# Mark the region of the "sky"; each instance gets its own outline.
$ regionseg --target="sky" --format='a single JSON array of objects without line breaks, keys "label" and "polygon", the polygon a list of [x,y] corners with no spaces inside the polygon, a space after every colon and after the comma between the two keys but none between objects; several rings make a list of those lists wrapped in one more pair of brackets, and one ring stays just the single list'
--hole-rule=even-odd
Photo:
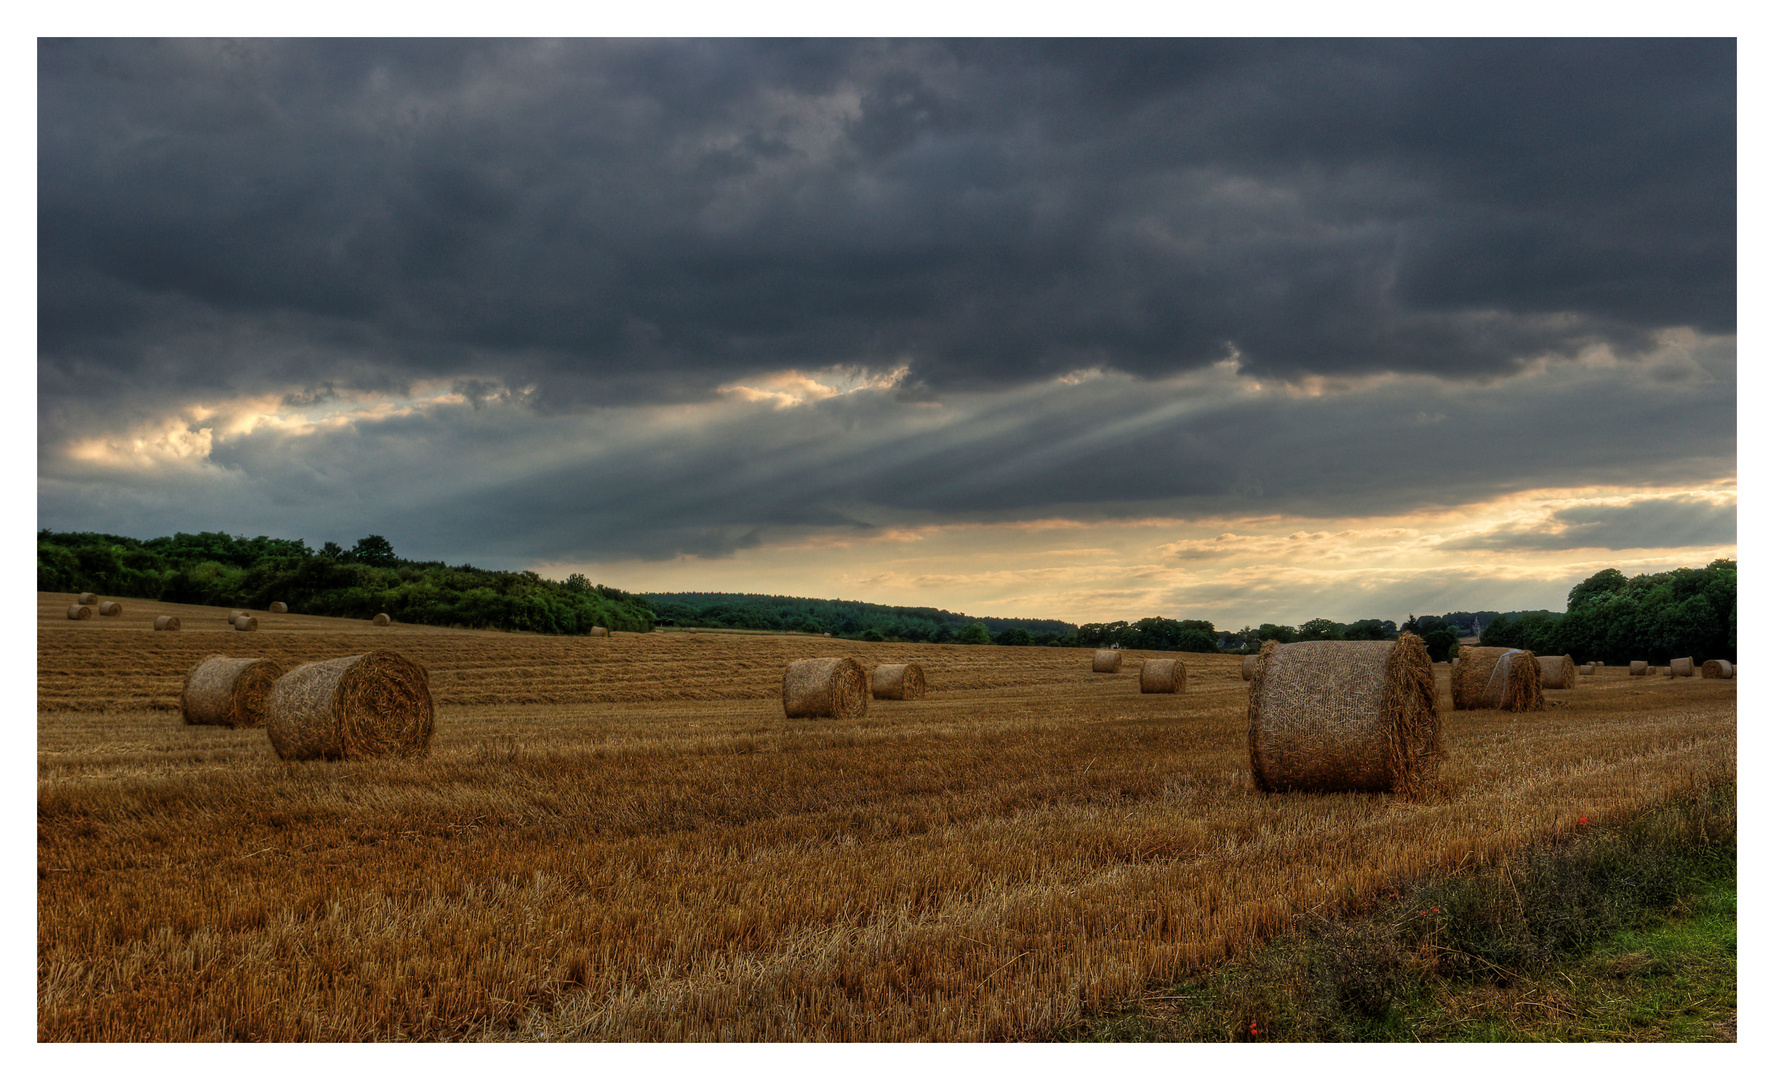
[{"label": "sky", "polygon": [[626,590],[777,592],[1080,622],[1156,615],[1242,625],[1563,606],[1570,587],[1597,570],[1658,571],[1737,556],[1737,62],[1733,40],[747,39],[55,40],[37,43],[37,525],[147,537],[199,529],[349,543],[375,532],[406,557],[591,578]]}]

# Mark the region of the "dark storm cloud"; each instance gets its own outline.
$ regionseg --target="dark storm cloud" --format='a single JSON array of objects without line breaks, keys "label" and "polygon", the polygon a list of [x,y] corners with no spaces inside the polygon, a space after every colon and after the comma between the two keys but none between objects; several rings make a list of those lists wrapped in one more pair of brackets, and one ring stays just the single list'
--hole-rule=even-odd
[{"label": "dark storm cloud", "polygon": [[1735,544],[1737,536],[1735,503],[1721,504],[1705,498],[1677,497],[1637,499],[1624,504],[1573,507],[1553,513],[1542,527],[1501,530],[1443,545],[1450,549],[1537,550],[1686,548]]},{"label": "dark storm cloud", "polygon": [[442,378],[538,388],[537,406],[698,399],[745,372],[838,363],[909,364],[915,393],[1007,386],[1093,364],[1159,377],[1238,353],[1247,370],[1290,377],[1388,370],[1479,376],[1600,341],[1630,355],[1659,327],[1735,330],[1735,43],[1724,41],[477,42],[438,41],[45,41],[39,48],[39,416],[49,434],[81,427],[80,402],[172,400],[231,391],[308,395]]}]

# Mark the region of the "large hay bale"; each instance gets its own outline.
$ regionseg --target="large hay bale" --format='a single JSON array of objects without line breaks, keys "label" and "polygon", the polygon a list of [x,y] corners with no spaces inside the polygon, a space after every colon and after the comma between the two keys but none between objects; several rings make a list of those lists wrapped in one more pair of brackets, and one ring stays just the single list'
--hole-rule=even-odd
[{"label": "large hay bale", "polygon": [[1465,646],[1461,652],[1462,663],[1454,670],[1451,684],[1453,703],[1455,710],[1496,709],[1512,712],[1541,711],[1544,707],[1541,669],[1532,653],[1524,650],[1495,647]]},{"label": "large hay bale", "polygon": [[870,692],[873,699],[892,700],[910,700],[920,698],[926,693],[925,675],[920,665],[915,663],[877,664],[870,674]]},{"label": "large hay bale", "polygon": [[119,616],[123,613],[123,609],[120,603],[113,601],[104,601],[99,604],[97,613],[101,616]]},{"label": "large hay bale", "polygon": [[1595,665],[1587,665],[1579,665],[1576,670],[1578,675],[1587,676],[1594,675],[1596,671]]},{"label": "large hay bale", "polygon": [[1570,654],[1559,656],[1536,656],[1543,689],[1571,689],[1575,684],[1576,666]]},{"label": "large hay bale", "polygon": [[78,595],[76,599],[76,604],[80,605],[95,606],[100,603],[100,598],[95,594],[88,592],[83,592]]},{"label": "large hay bale", "polygon": [[387,626],[391,625],[391,618],[385,613],[378,613],[373,617],[372,622],[374,626]]},{"label": "large hay bale", "polygon": [[243,614],[235,619],[233,623],[234,629],[238,631],[255,631],[258,627],[258,620],[254,616]]},{"label": "large hay bale", "polygon": [[1249,682],[1253,677],[1255,672],[1258,657],[1257,654],[1251,654],[1244,657],[1242,664],[1241,670],[1242,680]]},{"label": "large hay bale", "polygon": [[1407,632],[1394,641],[1312,641],[1282,645],[1271,640],[1263,645],[1248,693],[1249,759],[1254,784],[1262,791],[1389,791],[1408,798],[1427,794],[1434,784],[1443,754],[1433,669],[1420,637]]},{"label": "large hay bale", "polygon": [[157,631],[177,631],[181,629],[180,619],[176,616],[164,615],[154,618],[153,628]]},{"label": "large hay bale", "polygon": [[266,725],[274,751],[284,760],[336,760],[391,756],[419,757],[427,754],[434,730],[434,710],[426,668],[391,650],[377,648],[368,653],[299,665],[276,681],[266,705]]},{"label": "large hay bale", "polygon": [[78,604],[76,605],[70,605],[67,611],[67,617],[71,620],[79,620],[90,619],[93,614],[92,609],[85,605]]},{"label": "large hay bale", "polygon": [[865,715],[869,698],[869,680],[859,662],[845,656],[794,660],[787,665],[783,680],[782,698],[785,715],[790,718],[809,717],[830,717],[842,720],[858,719]]},{"label": "large hay bale", "polygon": [[180,709],[186,724],[227,726],[236,728],[257,727],[264,722],[266,703],[274,684],[283,672],[282,666],[272,660],[260,658],[238,658],[211,654],[199,661],[186,676],[180,696]]},{"label": "large hay bale", "polygon": [[1141,693],[1180,693],[1186,688],[1187,681],[1186,668],[1183,661],[1174,659],[1146,659],[1141,665],[1139,679]]},{"label": "large hay bale", "polygon": [[605,637],[609,636],[609,632],[607,628],[600,626],[593,626],[589,632],[589,636],[596,637]]},{"label": "large hay bale", "polygon": [[288,607],[286,603],[280,601],[272,602],[268,607],[268,612],[276,614],[283,614],[288,612]]},{"label": "large hay bale", "polygon": [[1629,676],[1646,676],[1650,671],[1649,666],[1647,661],[1639,660],[1634,660],[1629,663]]},{"label": "large hay bale", "polygon": [[1687,677],[1693,677],[1695,673],[1695,666],[1691,657],[1672,658],[1669,663],[1666,674],[1668,678]]},{"label": "large hay bale", "polygon": [[1094,652],[1092,667],[1093,672],[1102,673],[1114,673],[1119,671],[1122,659],[1121,651],[1116,649],[1101,649]]},{"label": "large hay bale", "polygon": [[1701,667],[1701,677],[1705,679],[1722,679],[1729,680],[1734,678],[1734,667],[1730,662],[1720,659],[1708,659]]}]

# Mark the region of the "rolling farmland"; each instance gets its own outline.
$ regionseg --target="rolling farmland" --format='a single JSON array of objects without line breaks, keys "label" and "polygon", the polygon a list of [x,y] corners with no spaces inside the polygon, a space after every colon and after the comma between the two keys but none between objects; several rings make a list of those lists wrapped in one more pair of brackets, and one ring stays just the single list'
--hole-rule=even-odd
[{"label": "rolling farmland", "polygon": [[[122,616],[67,620],[68,594],[38,596],[38,1038],[45,1040],[794,1040],[1027,1039],[1235,953],[1305,912],[1327,914],[1393,881],[1507,857],[1532,842],[1735,774],[1735,683],[1631,677],[1617,667],[1549,692],[1546,713],[1453,712],[1446,665],[1436,667],[1447,756],[1443,794],[1412,804],[1381,795],[1260,795],[1246,763],[1245,687],[1236,656],[1190,655],[1184,694],[1139,694],[1139,662],[1131,651],[1118,674],[1092,674],[1091,650],[877,644],[797,636],[705,632],[570,638],[404,626],[259,612],[256,632],[229,629],[224,609],[123,600]],[[328,764],[279,762],[262,731],[183,726],[177,708],[182,677],[204,655],[264,656],[291,665],[389,646],[429,668],[438,726],[429,758]],[[862,720],[785,719],[778,697],[787,661],[825,654],[922,665],[931,691],[920,701],[872,701]],[[181,632],[153,632],[154,615],[179,615]]]}]

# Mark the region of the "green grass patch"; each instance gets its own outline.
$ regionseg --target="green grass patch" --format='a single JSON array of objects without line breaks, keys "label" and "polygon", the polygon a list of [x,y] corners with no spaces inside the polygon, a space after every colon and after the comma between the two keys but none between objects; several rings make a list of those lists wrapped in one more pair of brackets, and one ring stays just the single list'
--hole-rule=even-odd
[{"label": "green grass patch", "polygon": [[1536,847],[1511,862],[1453,876],[1409,883],[1381,892],[1350,918],[1304,925],[1205,975],[1154,991],[1121,1012],[1086,1019],[1063,1034],[1074,1041],[1712,1041],[1736,1038],[1736,817],[1734,784],[1704,788],[1624,822],[1595,822],[1568,841]]}]

